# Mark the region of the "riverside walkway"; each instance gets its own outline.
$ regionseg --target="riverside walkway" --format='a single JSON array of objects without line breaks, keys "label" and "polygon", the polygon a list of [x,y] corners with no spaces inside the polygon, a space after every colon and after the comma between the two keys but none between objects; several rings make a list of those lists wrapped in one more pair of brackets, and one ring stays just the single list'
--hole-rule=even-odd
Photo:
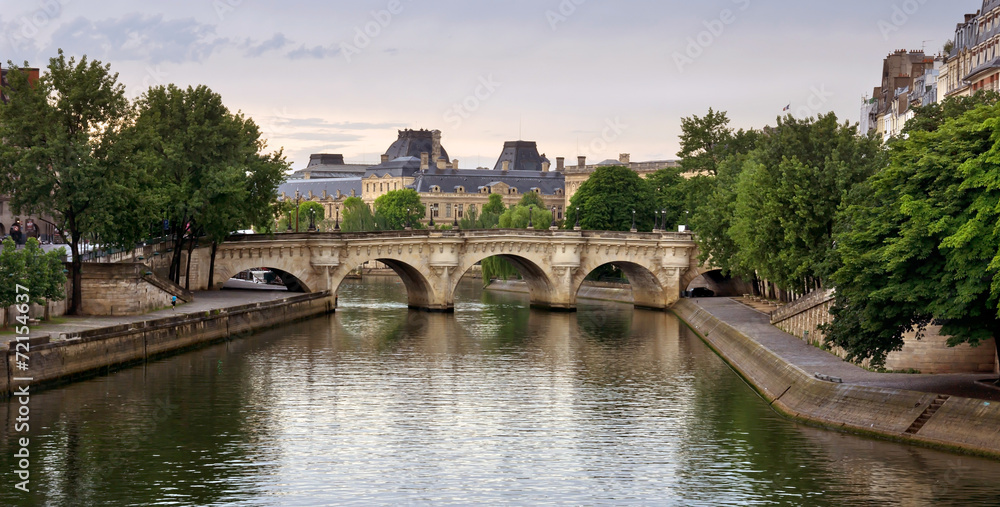
[{"label": "riverside walkway", "polygon": [[979,381],[998,378],[996,374],[940,374],[934,375],[883,373],[875,373],[847,362],[832,354],[811,345],[771,325],[768,315],[728,298],[701,298],[690,300],[704,310],[771,351],[785,361],[798,367],[810,374],[819,374],[842,379],[845,384],[923,392],[1000,402],[1000,389]]},{"label": "riverside walkway", "polygon": [[[61,323],[55,324],[42,322],[31,326],[30,338],[36,338],[48,335],[53,341],[57,341],[60,335],[78,333],[86,331],[171,317],[195,314],[215,310],[251,304],[278,300],[297,295],[283,290],[224,290],[195,292],[194,302],[141,315],[127,316],[66,316],[57,318]],[[0,334],[0,348],[15,339],[14,333]]]}]

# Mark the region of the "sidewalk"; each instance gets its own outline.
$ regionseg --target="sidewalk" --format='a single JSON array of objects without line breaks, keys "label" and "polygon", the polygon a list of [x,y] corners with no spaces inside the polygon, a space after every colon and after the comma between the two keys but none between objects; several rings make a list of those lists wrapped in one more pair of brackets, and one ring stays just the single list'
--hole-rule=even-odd
[{"label": "sidewalk", "polygon": [[702,298],[690,300],[701,308],[757,342],[786,361],[800,368],[811,375],[816,373],[842,379],[847,384],[915,391],[1000,402],[1000,390],[983,384],[978,380],[996,379],[996,374],[959,374],[923,375],[874,373],[842,360],[838,357],[811,345],[771,325],[767,315],[728,298]]},{"label": "sidewalk", "polygon": [[[60,334],[77,332],[175,316],[198,313],[224,308],[282,299],[297,295],[286,291],[246,290],[225,290],[220,291],[194,292],[195,300],[191,303],[178,305],[176,309],[170,308],[142,315],[130,316],[101,317],[83,316],[79,317],[67,316],[58,318],[66,322],[59,324],[43,324],[32,326],[30,335],[32,338],[49,335],[55,342]],[[8,343],[16,339],[14,334],[0,335],[0,348],[6,347]]]}]

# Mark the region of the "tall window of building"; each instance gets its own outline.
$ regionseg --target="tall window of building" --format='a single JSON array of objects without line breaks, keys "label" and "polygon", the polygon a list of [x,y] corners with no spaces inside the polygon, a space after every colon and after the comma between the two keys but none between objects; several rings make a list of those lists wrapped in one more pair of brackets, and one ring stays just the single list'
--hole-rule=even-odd
[{"label": "tall window of building", "polygon": [[457,207],[457,217],[461,219],[462,218],[464,218],[464,204],[458,204]]},{"label": "tall window of building", "polygon": [[451,218],[452,216],[452,205],[448,202],[445,206],[445,217],[447,218]]},{"label": "tall window of building", "polygon": [[435,218],[439,218],[439,205],[436,203],[432,205],[432,216]]}]

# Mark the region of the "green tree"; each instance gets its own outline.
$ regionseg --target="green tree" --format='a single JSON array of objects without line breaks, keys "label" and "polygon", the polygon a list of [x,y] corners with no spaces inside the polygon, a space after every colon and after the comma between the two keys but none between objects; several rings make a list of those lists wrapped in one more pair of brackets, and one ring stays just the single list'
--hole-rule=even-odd
[{"label": "green tree", "polygon": [[571,201],[565,226],[571,228],[576,224],[578,207],[581,228],[589,230],[626,231],[631,229],[633,222],[633,210],[637,230],[650,231],[654,224],[654,210],[658,209],[655,193],[651,186],[635,172],[628,168],[617,166],[599,167],[574,195]]},{"label": "green tree", "polygon": [[[287,231],[290,223],[292,231],[307,232],[310,224],[310,219],[309,214],[310,210],[314,210],[317,227],[325,220],[325,207],[320,203],[313,201],[302,201],[298,207],[298,213],[296,214],[294,202],[287,206],[282,207],[283,211],[277,225],[277,230],[280,232]],[[296,230],[296,215],[298,222],[298,227]]]},{"label": "green tree", "polygon": [[426,210],[421,201],[419,194],[413,189],[402,189],[388,192],[375,200],[375,213],[384,219],[384,230],[402,230],[409,226],[416,229],[426,214]]},{"label": "green tree", "polygon": [[499,220],[500,227],[504,229],[527,229],[530,223],[534,229],[548,229],[551,225],[553,216],[551,212],[543,207],[524,206],[519,204],[505,211]]},{"label": "green tree", "polygon": [[533,191],[524,194],[523,195],[519,203],[520,206],[529,207],[533,206],[538,209],[548,208],[540,194]]},{"label": "green tree", "polygon": [[713,191],[704,203],[692,217],[692,228],[697,231],[701,263],[709,263],[721,269],[725,276],[745,276],[752,279],[755,274],[750,270],[744,270],[739,264],[738,247],[730,234],[735,211],[737,192],[736,186],[744,167],[750,158],[746,153],[727,157],[718,167],[718,173],[715,178]]},{"label": "green tree", "polygon": [[4,280],[0,285],[0,306],[3,310],[4,328],[8,327],[10,322],[9,313],[9,308],[17,302],[17,297],[21,293],[16,285],[20,284],[30,290],[29,283],[26,277],[26,270],[25,257],[18,250],[16,244],[9,236],[3,241],[0,253],[0,280]]},{"label": "green tree", "polygon": [[692,116],[681,119],[682,133],[680,137],[681,150],[677,154],[681,159],[682,172],[711,175],[717,175],[719,164],[728,157],[740,153],[745,153],[753,149],[761,134],[756,131],[735,131],[728,127],[730,121],[725,111],[717,112],[710,108],[705,117]]},{"label": "green tree", "polygon": [[31,302],[45,307],[45,320],[49,319],[49,302],[54,301],[62,301],[65,297],[65,290],[66,278],[62,261],[63,248],[46,253],[43,251],[39,242],[36,238],[29,238],[24,247],[19,253],[23,258],[25,286],[30,289]]},{"label": "green tree", "polygon": [[847,350],[849,360],[870,360],[874,366],[882,366],[888,353],[902,348],[904,334],[915,330],[920,335],[932,321],[940,322],[950,344],[968,343],[975,345],[1000,334],[1000,283],[998,279],[1000,240],[998,234],[1000,190],[997,183],[1000,172],[995,161],[1000,157],[1000,108],[993,97],[981,96],[985,103],[972,110],[954,102],[930,113],[939,118],[915,122],[906,139],[898,139],[892,144],[890,165],[852,193],[850,206],[843,212],[843,226],[837,231],[837,249],[843,264],[834,276],[837,291],[833,323],[825,327],[828,341]]},{"label": "green tree", "polygon": [[763,139],[745,163],[736,186],[736,199],[730,235],[738,247],[736,264],[744,274],[754,273],[774,283],[782,290],[804,293],[820,286],[836,270],[839,260],[833,249],[836,212],[849,192],[885,165],[886,161],[880,141],[872,137],[858,137],[856,125],[840,124],[833,113],[811,120],[798,120],[789,116],[781,119],[770,135]]},{"label": "green tree", "polygon": [[343,204],[343,219],[342,230],[345,232],[367,232],[376,230],[376,220],[374,215],[369,207],[361,198],[355,197],[346,198]]},{"label": "green tree", "polygon": [[660,225],[667,230],[676,230],[679,225],[685,225],[693,229],[693,219],[698,214],[699,210],[710,198],[715,187],[716,177],[697,174],[686,173],[682,167],[660,169],[647,178],[650,187],[655,190],[657,210],[666,212],[660,218]]},{"label": "green tree", "polygon": [[[260,131],[253,121],[226,108],[220,96],[204,86],[181,89],[174,85],[150,88],[138,101],[138,116],[133,134],[137,140],[136,156],[154,175],[165,206],[162,213],[171,221],[169,235],[173,238],[174,252],[169,277],[177,284],[181,275],[181,252],[187,247],[189,255],[201,235],[208,235],[215,247],[231,231],[250,225],[264,223],[271,212],[271,203],[275,198],[277,185],[288,166],[281,152],[264,155],[265,144],[260,137]],[[186,273],[190,271],[190,255]]]},{"label": "green tree", "polygon": [[4,91],[10,100],[0,105],[0,191],[11,196],[11,207],[17,213],[50,214],[67,239],[72,255],[71,268],[73,291],[68,313],[77,314],[81,301],[81,241],[84,236],[98,237],[104,247],[131,247],[147,234],[157,202],[147,189],[152,187],[135,159],[128,156],[127,141],[121,134],[134,118],[124,89],[108,66],[86,59],[67,58],[61,49],[57,57],[50,59],[47,70],[35,84],[29,84],[27,74],[12,65],[7,77],[9,84]]}]

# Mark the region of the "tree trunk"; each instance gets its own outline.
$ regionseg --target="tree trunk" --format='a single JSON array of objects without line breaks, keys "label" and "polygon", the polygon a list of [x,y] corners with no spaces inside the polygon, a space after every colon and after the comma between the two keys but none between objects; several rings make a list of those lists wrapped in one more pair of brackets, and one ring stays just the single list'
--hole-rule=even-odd
[{"label": "tree trunk", "polygon": [[190,291],[190,275],[191,263],[194,249],[196,242],[193,238],[189,240],[188,255],[185,272],[185,289]]},{"label": "tree trunk", "polygon": [[208,278],[208,290],[212,290],[214,286],[214,267],[218,246],[219,246],[217,241],[213,241],[212,245]]},{"label": "tree trunk", "polygon": [[[1000,358],[1000,336],[997,336],[994,338],[997,357],[998,358]],[[996,385],[1000,386],[1000,379],[999,378]]]},{"label": "tree trunk", "polygon": [[78,315],[82,302],[82,261],[79,250],[79,245],[76,233],[73,233],[73,240],[71,241],[72,259],[71,263],[72,291],[70,306],[67,311],[67,315]]},{"label": "tree trunk", "polygon": [[171,261],[170,274],[170,280],[176,284],[179,284],[180,280],[181,258],[181,253],[183,252],[184,242],[184,237],[182,231],[174,243],[173,254]]}]

